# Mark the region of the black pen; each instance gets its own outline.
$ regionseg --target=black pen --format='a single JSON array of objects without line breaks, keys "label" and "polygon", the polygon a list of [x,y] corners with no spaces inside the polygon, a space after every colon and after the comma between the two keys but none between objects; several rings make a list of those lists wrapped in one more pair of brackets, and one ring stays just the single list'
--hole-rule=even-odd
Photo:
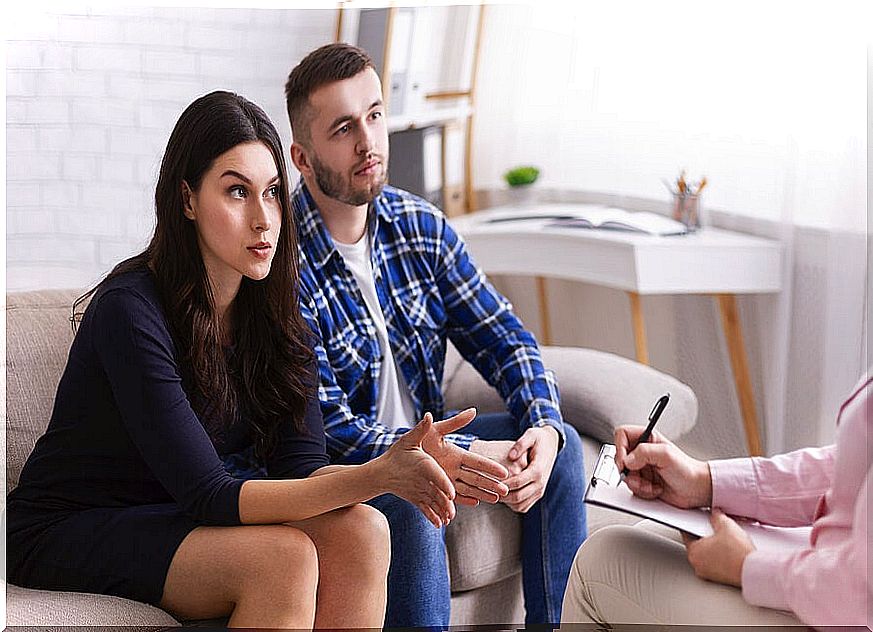
[{"label": "black pen", "polygon": [[[666,407],[670,397],[668,392],[657,400],[648,418],[649,423],[637,442],[634,447],[627,452],[629,453],[639,445],[639,444],[649,442],[655,425]],[[624,467],[621,475],[626,476],[629,472],[628,468]]]}]

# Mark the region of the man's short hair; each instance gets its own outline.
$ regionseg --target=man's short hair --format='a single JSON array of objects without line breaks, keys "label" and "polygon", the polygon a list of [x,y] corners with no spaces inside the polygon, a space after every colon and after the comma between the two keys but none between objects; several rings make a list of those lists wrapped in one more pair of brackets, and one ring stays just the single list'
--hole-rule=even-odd
[{"label": "man's short hair", "polygon": [[286,106],[294,138],[298,142],[310,139],[309,126],[312,117],[308,109],[310,95],[319,88],[327,84],[353,77],[367,68],[375,68],[373,61],[363,49],[344,43],[332,43],[320,47],[310,53],[291,71],[285,86]]}]

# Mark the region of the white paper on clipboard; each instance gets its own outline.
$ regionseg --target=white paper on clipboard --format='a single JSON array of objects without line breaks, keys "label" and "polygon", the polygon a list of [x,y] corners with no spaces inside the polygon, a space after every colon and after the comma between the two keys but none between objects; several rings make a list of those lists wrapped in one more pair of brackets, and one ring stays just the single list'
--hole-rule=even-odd
[{"label": "white paper on clipboard", "polygon": [[[591,481],[585,493],[584,502],[594,505],[620,511],[669,526],[699,537],[704,537],[713,534],[708,509],[681,509],[660,500],[647,500],[635,496],[621,478],[621,474],[615,464],[615,445],[603,444]],[[775,527],[741,519],[737,522],[749,535],[757,548],[804,548],[809,546],[811,527]]]}]

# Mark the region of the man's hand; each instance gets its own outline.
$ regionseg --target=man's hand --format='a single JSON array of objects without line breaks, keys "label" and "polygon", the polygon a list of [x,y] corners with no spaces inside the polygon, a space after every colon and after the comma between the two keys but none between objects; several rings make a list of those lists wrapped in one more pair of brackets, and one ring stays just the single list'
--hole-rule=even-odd
[{"label": "man's hand", "polygon": [[658,432],[653,432],[649,442],[637,445],[640,436],[645,428],[641,426],[622,426],[615,430],[614,438],[616,449],[615,463],[620,470],[626,466],[630,471],[625,481],[635,495],[648,499],[659,498],[675,506],[685,508],[710,506],[712,497],[712,482],[708,463],[692,458]]},{"label": "man's hand", "polygon": [[544,494],[557,454],[559,438],[557,430],[549,426],[528,429],[516,442],[502,441],[489,441],[477,440],[471,446],[471,451],[491,456],[500,463],[506,464],[511,476],[506,481],[510,491],[502,501],[517,513],[526,513]]},{"label": "man's hand", "polygon": [[526,452],[513,461],[509,456],[510,451],[515,445],[515,441],[505,440],[489,440],[477,439],[470,445],[470,452],[486,457],[504,466],[508,471],[510,476],[520,474],[528,465]]},{"label": "man's hand", "polygon": [[[475,408],[469,408],[448,419],[433,424],[432,430],[427,434],[422,442],[422,448],[439,463],[452,481],[457,492],[455,500],[459,503],[474,506],[482,501],[494,504],[507,494],[509,490],[506,484],[501,481],[509,476],[507,468],[484,455],[478,454],[458,447],[445,440],[445,435],[455,432],[472,421],[476,414]],[[431,413],[426,413],[425,417],[429,417]]]},{"label": "man's hand", "polygon": [[755,548],[750,538],[737,523],[718,509],[714,509],[710,519],[714,531],[713,535],[702,538],[695,538],[684,533],[682,535],[687,551],[688,559],[697,576],[710,581],[741,587],[742,570],[745,559]]}]

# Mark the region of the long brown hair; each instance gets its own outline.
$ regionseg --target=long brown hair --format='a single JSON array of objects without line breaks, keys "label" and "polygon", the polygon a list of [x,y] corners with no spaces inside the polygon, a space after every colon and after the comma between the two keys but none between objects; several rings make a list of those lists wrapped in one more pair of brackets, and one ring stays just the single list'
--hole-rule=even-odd
[{"label": "long brown hair", "polygon": [[[219,90],[198,98],[185,109],[173,129],[164,154],[155,193],[156,227],[148,247],[141,253],[118,264],[99,285],[75,301],[74,310],[104,284],[118,275],[148,267],[154,274],[156,284],[178,353],[183,382],[190,402],[211,436],[241,414],[253,430],[257,452],[264,459],[276,446],[280,424],[291,423],[298,432],[305,432],[304,416],[307,398],[316,396],[314,380],[314,356],[307,342],[309,330],[299,311],[297,236],[288,191],[288,176],[281,141],[275,127],[260,107],[236,94]],[[223,347],[220,325],[194,224],[183,215],[183,180],[195,192],[216,158],[240,143],[260,141],[271,151],[280,176],[279,191],[282,223],[270,272],[261,282],[244,277],[234,303],[234,352],[227,356]],[[218,419],[218,427],[210,427],[209,419]]]}]

